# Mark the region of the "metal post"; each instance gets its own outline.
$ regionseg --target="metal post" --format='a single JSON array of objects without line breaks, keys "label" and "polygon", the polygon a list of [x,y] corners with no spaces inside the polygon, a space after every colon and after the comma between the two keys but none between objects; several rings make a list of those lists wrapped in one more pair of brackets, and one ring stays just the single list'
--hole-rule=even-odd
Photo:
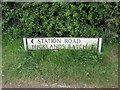
[{"label": "metal post", "polygon": [[99,41],[98,45],[99,43],[98,48],[98,52],[100,53],[101,52],[102,42],[102,38],[99,38],[99,39],[98,43]]},{"label": "metal post", "polygon": [[27,45],[26,38],[23,38],[24,46],[25,51],[27,51]]}]

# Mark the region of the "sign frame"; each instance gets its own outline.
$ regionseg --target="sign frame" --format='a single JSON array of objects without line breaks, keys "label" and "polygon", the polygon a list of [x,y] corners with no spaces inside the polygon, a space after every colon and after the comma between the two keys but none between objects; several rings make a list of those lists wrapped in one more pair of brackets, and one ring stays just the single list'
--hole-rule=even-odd
[{"label": "sign frame", "polygon": [[[101,52],[102,44],[102,38],[92,38],[94,39],[98,39],[98,42],[97,47],[99,54]],[[23,38],[24,48],[26,52],[28,49],[28,48],[27,45],[28,47],[27,43],[27,39],[39,39],[37,38]],[[76,38],[76,39],[81,37],[39,37],[42,38]],[[92,39],[91,37],[90,39]]]}]

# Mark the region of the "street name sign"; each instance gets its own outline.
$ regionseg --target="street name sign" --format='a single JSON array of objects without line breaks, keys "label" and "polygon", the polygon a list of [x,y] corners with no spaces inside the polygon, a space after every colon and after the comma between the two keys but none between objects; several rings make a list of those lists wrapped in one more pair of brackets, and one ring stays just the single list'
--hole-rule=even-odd
[{"label": "street name sign", "polygon": [[23,38],[24,46],[25,50],[29,50],[44,49],[76,49],[87,48],[93,46],[98,49],[98,52],[101,52],[102,38],[80,38],[64,37],[54,37],[48,38],[50,37],[47,37],[43,38]]}]

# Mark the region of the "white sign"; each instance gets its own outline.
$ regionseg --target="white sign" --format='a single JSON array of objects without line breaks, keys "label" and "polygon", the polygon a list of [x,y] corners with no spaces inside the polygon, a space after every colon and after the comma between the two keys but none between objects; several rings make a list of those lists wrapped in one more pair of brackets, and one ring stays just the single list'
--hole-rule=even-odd
[{"label": "white sign", "polygon": [[64,37],[56,38],[49,38],[45,37],[47,38],[23,38],[24,42],[24,44],[25,50],[29,49],[28,50],[45,49],[75,49],[86,48],[92,46],[97,47],[95,48],[99,47],[98,48],[99,53],[101,50],[102,38],[69,38],[65,37],[64,39]]}]

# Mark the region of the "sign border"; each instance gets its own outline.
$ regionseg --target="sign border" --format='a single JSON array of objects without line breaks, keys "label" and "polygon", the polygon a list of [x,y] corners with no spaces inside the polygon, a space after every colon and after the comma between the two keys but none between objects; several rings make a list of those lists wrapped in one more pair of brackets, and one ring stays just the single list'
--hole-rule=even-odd
[{"label": "sign border", "polygon": [[[101,52],[102,42],[102,38],[88,38],[91,39],[98,39],[98,46],[97,44],[98,48],[97,46],[98,49],[99,54]],[[37,38],[23,38],[24,47],[25,51],[29,50],[27,48],[27,39],[38,39],[38,37]],[[80,38],[78,37],[39,37],[40,38]],[[80,37],[83,38],[85,37]]]}]

